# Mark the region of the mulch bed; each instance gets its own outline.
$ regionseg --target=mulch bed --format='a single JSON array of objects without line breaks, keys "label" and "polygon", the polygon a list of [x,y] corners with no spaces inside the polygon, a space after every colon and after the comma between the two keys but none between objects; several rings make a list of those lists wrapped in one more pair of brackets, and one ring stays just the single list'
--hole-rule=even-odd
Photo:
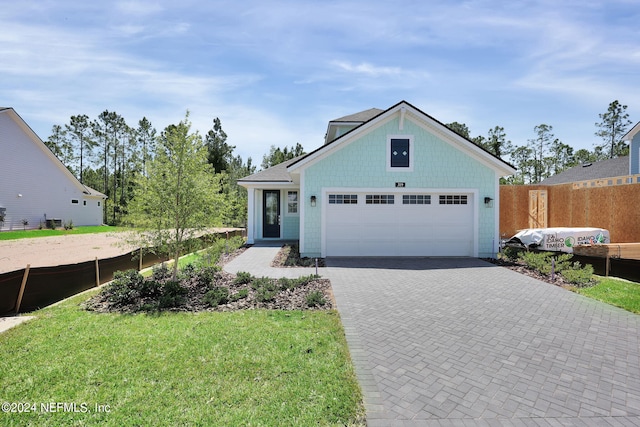
[{"label": "mulch bed", "polygon": [[575,284],[569,282],[560,275],[556,274],[553,280],[550,275],[545,275],[536,270],[531,269],[527,267],[524,264],[503,259],[491,259],[487,258],[485,260],[493,264],[501,266],[536,279],[564,288],[576,288]]},{"label": "mulch bed", "polygon": [[[210,284],[204,284],[195,278],[188,279],[181,282],[187,290],[184,303],[177,307],[161,309],[162,311],[175,312],[190,312],[213,311],[224,312],[257,309],[284,310],[329,310],[335,308],[330,280],[318,278],[310,281],[306,284],[290,289],[280,290],[271,301],[259,301],[256,297],[258,292],[252,288],[250,284],[234,284],[235,275],[222,271],[217,271]],[[157,299],[141,298],[136,299],[133,303],[125,306],[116,306],[109,301],[108,286],[103,291],[86,301],[82,306],[87,310],[104,313],[116,312],[121,313],[132,313],[148,311],[143,308],[150,305],[157,304]],[[224,287],[229,290],[230,302],[214,307],[209,306],[204,300],[205,294],[215,287]],[[320,292],[324,297],[325,305],[309,307],[307,303],[307,295],[315,291]],[[243,247],[229,254],[222,255],[218,265],[224,265],[245,251],[247,247]],[[233,296],[244,290],[247,292],[247,296],[232,302]],[[278,279],[272,279],[277,284]]]},{"label": "mulch bed", "polygon": [[[298,247],[297,245],[283,245],[271,264],[272,267],[284,268],[307,267],[315,267],[316,263],[316,258],[301,258]],[[317,258],[318,267],[326,267],[324,258]]]}]

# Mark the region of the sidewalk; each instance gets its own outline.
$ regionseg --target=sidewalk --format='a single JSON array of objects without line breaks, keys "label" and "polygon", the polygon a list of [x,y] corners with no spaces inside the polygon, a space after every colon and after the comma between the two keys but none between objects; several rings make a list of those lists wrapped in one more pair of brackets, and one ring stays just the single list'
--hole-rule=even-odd
[{"label": "sidewalk", "polygon": [[10,329],[15,326],[32,319],[36,316],[15,316],[13,317],[0,317],[0,334]]},{"label": "sidewalk", "polygon": [[[281,246],[276,246],[254,245],[247,250],[251,254],[242,254],[224,266],[224,270],[235,275],[239,272],[248,272],[257,277],[263,277],[279,278],[283,277],[290,278],[294,278],[316,274],[316,267],[308,268],[303,268],[299,267],[293,268],[283,268],[271,267],[271,263],[281,249]],[[322,267],[318,268],[318,275],[323,276],[325,268]]]}]

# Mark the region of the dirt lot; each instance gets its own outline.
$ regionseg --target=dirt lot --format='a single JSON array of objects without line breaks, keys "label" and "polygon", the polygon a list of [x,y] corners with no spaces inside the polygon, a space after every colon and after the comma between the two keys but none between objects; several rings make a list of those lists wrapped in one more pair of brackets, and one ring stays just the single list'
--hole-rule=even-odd
[{"label": "dirt lot", "polygon": [[[124,242],[124,233],[99,233],[95,234],[73,235],[13,240],[0,241],[0,274],[25,268],[28,263],[33,267],[53,266],[78,263],[93,260],[97,257],[100,259],[113,257],[124,254],[135,249]],[[234,229],[215,229],[220,232]]]}]

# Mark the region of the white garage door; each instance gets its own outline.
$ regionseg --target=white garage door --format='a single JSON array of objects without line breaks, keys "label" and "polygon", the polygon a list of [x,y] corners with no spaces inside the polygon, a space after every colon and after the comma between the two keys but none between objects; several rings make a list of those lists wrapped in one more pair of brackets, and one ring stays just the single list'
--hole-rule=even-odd
[{"label": "white garage door", "polygon": [[474,248],[474,203],[473,194],[444,194],[424,192],[418,193],[342,193],[332,192],[327,195],[325,232],[326,256],[473,256]]}]

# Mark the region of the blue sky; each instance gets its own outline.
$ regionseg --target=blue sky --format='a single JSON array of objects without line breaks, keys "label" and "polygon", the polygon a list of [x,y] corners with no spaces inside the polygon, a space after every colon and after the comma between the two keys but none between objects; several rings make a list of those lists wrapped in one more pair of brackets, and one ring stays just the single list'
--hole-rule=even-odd
[{"label": "blue sky", "polygon": [[489,129],[500,124],[513,144],[523,145],[534,136],[533,126],[544,123],[552,126],[556,137],[575,148],[592,148],[601,141],[594,135],[596,122],[613,99],[627,105],[631,121],[640,122],[640,4],[637,0],[447,1],[386,1],[372,0],[270,1],[266,0],[226,1],[120,1],[24,0],[4,4],[0,10],[0,106],[13,107],[42,139],[47,139],[54,124],[66,124],[72,115],[87,114],[94,120],[102,110],[118,111],[133,126],[145,115],[158,130],[183,119],[189,109],[194,129],[206,134],[218,116],[230,142],[245,160],[250,155],[258,166],[271,145],[292,146],[299,142],[309,151],[321,145],[329,120],[373,107],[385,109],[404,99],[444,123],[465,122],[473,135],[486,135]]}]

